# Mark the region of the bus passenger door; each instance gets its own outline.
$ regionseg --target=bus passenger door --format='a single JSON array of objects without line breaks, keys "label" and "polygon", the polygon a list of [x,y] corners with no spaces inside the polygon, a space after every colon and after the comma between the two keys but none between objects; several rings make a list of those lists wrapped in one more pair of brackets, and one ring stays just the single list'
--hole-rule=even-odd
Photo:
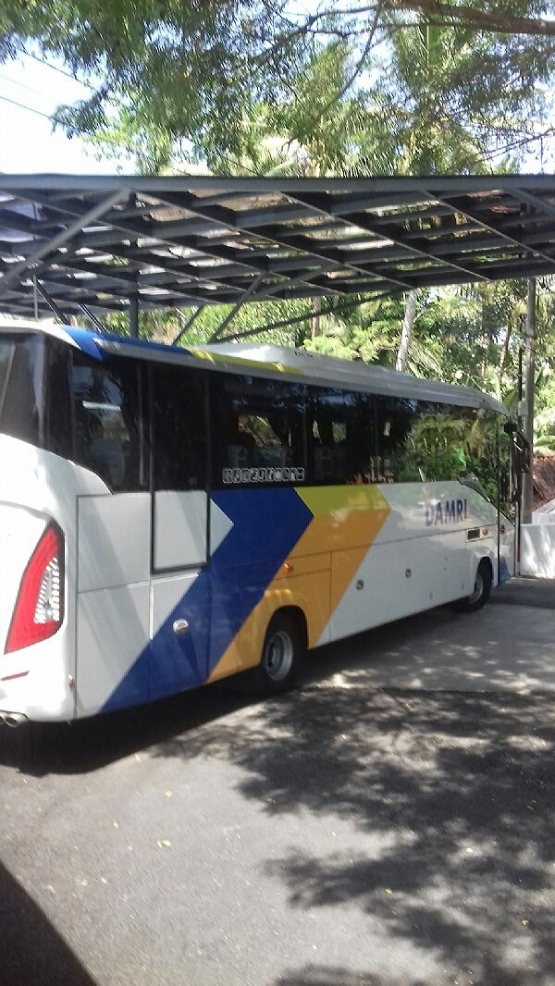
[{"label": "bus passenger door", "polygon": [[208,676],[208,648],[210,589],[208,546],[207,441],[207,381],[204,372],[154,363],[150,368],[151,437],[152,455],[151,638],[149,660],[149,696],[154,699],[202,684]]},{"label": "bus passenger door", "polygon": [[150,504],[148,458],[145,453],[143,411],[144,375],[137,361],[117,358],[101,361],[75,351],[72,361],[73,408],[72,418],[74,423],[73,458],[79,470],[79,490],[76,506],[76,603],[77,621],[76,652],[76,714],[80,716],[148,701],[148,678],[143,656],[149,644],[150,583]]}]

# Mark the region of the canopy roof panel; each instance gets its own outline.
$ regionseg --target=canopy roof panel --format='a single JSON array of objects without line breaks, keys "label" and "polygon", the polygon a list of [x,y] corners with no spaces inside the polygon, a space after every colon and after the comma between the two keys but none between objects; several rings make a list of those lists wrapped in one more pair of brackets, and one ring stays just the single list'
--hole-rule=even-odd
[{"label": "canopy roof panel", "polygon": [[555,175],[390,178],[268,178],[0,175],[0,310],[22,316],[58,310],[63,318],[83,312],[125,312],[134,304],[144,310],[308,297],[384,296],[418,287],[555,274]]}]

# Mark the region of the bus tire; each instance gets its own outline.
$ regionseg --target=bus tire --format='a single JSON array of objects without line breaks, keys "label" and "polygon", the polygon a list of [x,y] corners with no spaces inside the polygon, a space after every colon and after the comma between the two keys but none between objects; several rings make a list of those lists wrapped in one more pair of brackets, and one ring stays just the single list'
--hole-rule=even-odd
[{"label": "bus tire", "polygon": [[491,592],[493,580],[490,561],[482,559],[479,564],[477,570],[474,591],[468,596],[456,601],[453,605],[455,612],[475,612],[481,609],[485,604],[489,598]]},{"label": "bus tire", "polygon": [[276,613],[269,623],[263,646],[259,665],[250,672],[249,690],[264,695],[274,695],[288,691],[294,686],[299,664],[306,645],[300,619],[292,612],[283,611]]}]

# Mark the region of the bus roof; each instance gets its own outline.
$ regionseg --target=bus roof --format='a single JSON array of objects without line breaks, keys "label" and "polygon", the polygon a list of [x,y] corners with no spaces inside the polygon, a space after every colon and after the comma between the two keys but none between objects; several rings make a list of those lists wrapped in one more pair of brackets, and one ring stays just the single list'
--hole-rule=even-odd
[{"label": "bus roof", "polygon": [[0,319],[0,332],[18,333],[41,332],[62,340],[94,358],[102,360],[112,354],[180,365],[194,365],[217,371],[224,371],[245,374],[256,369],[256,375],[275,379],[276,375],[294,382],[328,386],[404,398],[434,401],[487,409],[507,415],[507,409],[498,401],[475,388],[419,378],[377,365],[325,356],[298,349],[266,344],[232,343],[207,344],[187,348],[134,339],[107,333],[103,334],[45,321]]}]

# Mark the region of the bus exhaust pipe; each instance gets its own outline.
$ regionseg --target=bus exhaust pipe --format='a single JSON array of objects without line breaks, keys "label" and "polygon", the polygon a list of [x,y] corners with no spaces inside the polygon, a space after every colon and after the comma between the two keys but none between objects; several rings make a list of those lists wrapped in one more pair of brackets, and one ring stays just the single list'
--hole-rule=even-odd
[{"label": "bus exhaust pipe", "polygon": [[16,728],[21,725],[27,720],[26,716],[20,713],[10,713],[2,715],[2,720],[8,727],[12,728]]}]

